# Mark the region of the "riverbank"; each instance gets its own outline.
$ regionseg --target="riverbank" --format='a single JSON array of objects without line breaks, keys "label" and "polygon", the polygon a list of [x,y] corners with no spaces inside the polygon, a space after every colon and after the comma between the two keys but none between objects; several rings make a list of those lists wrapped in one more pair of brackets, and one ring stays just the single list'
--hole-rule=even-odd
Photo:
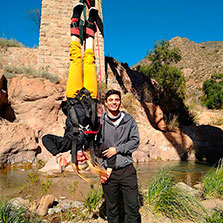
[{"label": "riverbank", "polygon": [[[142,219],[142,223],[168,223],[172,222],[179,223],[179,222],[188,223],[194,222],[198,223],[222,223],[223,205],[223,199],[210,198],[206,188],[206,195],[204,192],[205,182],[204,180],[198,185],[193,186],[200,189],[198,190],[190,187],[182,182],[175,184],[175,177],[167,170],[163,169],[156,174],[148,185],[148,189],[140,192],[140,198],[141,204],[140,211]],[[29,222],[40,222],[36,220],[41,219],[46,223],[69,223],[73,222],[80,223],[106,223],[104,200],[101,191],[98,189],[91,189],[91,192],[85,195],[83,202],[76,201],[63,197],[54,197],[48,190],[47,194],[36,200],[29,196],[24,199],[18,197],[9,201],[8,204],[21,208],[23,206],[30,210],[30,215],[26,213],[26,216],[31,216],[35,217],[35,221],[30,220]],[[153,196],[151,196],[155,190],[156,196],[165,196],[163,201],[159,199],[159,204],[154,203]],[[169,186],[174,189],[174,193],[171,194],[171,199],[165,195],[165,191]],[[169,198],[167,209],[162,211],[161,203],[165,204]],[[73,193],[76,190],[75,185],[73,185]],[[0,212],[5,211],[1,206]],[[180,191],[180,197],[176,194]],[[124,206],[120,206],[120,210],[122,210]],[[206,176],[210,177],[209,171]],[[218,180],[214,181],[219,184]],[[223,185],[219,185],[220,189]],[[174,197],[178,197],[175,201]],[[174,205],[174,209],[170,208]],[[187,202],[182,202],[183,199]],[[178,209],[176,216],[176,209]],[[1,212],[0,216],[3,216]],[[37,216],[34,215],[35,212]]]},{"label": "riverbank", "polygon": [[[32,169],[28,170],[22,169],[11,169],[11,171],[0,172],[0,176],[1,194],[7,197],[8,202],[12,197],[15,198],[21,197],[20,202],[24,203],[32,212],[41,214],[43,221],[48,223],[59,222],[82,222],[103,223],[107,221],[99,216],[103,216],[103,200],[101,197],[101,193],[95,193],[95,191],[100,190],[100,185],[97,177],[94,176],[90,178],[94,181],[94,189],[92,189],[91,185],[81,180],[73,173],[68,173],[56,174],[53,176],[45,176],[40,174]],[[148,200],[148,186],[152,181],[157,173],[161,173],[161,169],[169,169],[174,176],[176,183],[183,182],[192,188],[205,176],[210,167],[192,162],[169,162],[155,161],[155,162],[136,164],[135,166],[138,172],[139,184],[142,204],[140,211],[142,218],[142,223],[161,222],[190,222],[187,220],[175,220],[167,215],[158,212],[154,208],[154,200],[151,204]],[[202,195],[199,199],[199,202],[209,210],[211,216],[216,207],[221,207],[223,211],[223,200],[211,199],[205,196],[203,188],[200,189]],[[14,189],[11,185],[17,186],[17,193],[15,193]],[[4,176],[8,183],[2,184]],[[96,203],[96,206],[92,206],[92,203]],[[95,202],[92,202],[96,199],[99,199]],[[8,192],[11,193],[9,197]]]},{"label": "riverbank", "polygon": [[[18,165],[13,167],[5,169],[0,169],[0,193],[4,195],[5,199],[8,200],[15,197],[28,194],[36,199],[42,192],[44,185],[51,183],[49,190],[54,196],[59,197],[68,197],[74,200],[83,201],[85,196],[91,189],[90,185],[81,179],[76,174],[72,172],[56,173],[50,172],[52,173],[43,174],[37,171],[39,169],[30,165]],[[197,163],[192,161],[188,162],[174,161],[153,161],[149,162],[135,164],[138,176],[138,183],[141,190],[146,190],[149,182],[152,178],[160,169],[165,168],[172,168],[173,173],[178,177],[178,181],[184,182],[190,186],[197,184],[202,176],[212,167],[199,163]],[[98,176],[92,175],[89,171],[85,171],[84,174],[91,179],[94,185],[100,187],[99,180]],[[74,194],[70,192],[69,188],[71,188],[75,182],[78,182],[76,190]],[[30,190],[22,192],[22,187]]]}]

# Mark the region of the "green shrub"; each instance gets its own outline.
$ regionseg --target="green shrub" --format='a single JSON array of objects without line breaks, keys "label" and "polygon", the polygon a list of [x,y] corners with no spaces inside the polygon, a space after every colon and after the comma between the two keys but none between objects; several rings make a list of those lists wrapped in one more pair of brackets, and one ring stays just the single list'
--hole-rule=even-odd
[{"label": "green shrub", "polygon": [[11,47],[24,47],[23,44],[14,39],[10,39],[10,40],[6,38],[0,38],[0,46],[4,48]]},{"label": "green shrub", "polygon": [[178,95],[180,98],[184,98],[185,91],[186,85],[186,81],[181,71],[175,67],[174,66],[170,66],[170,64],[179,62],[181,60],[180,49],[176,48],[171,49],[168,41],[163,40],[161,41],[155,41],[154,49],[148,52],[147,56],[145,57],[151,62],[148,64],[140,66],[139,71],[147,75],[151,78],[155,79],[164,90],[171,98],[172,96],[173,95]]},{"label": "green shrub", "polygon": [[207,197],[216,198],[223,198],[223,161],[220,161],[220,162],[219,166],[215,169],[210,170],[202,179],[202,182],[204,186],[204,193]]},{"label": "green shrub", "polygon": [[70,192],[71,193],[74,195],[76,192],[77,187],[79,182],[78,181],[74,181],[73,184],[69,185],[68,188],[68,189]]},{"label": "green shrub", "polygon": [[148,201],[150,205],[152,205],[154,211],[162,214],[172,219],[189,220],[196,222],[201,219],[204,218],[205,212],[204,208],[200,204],[197,200],[186,191],[178,187],[174,186],[175,184],[174,175],[170,174],[169,170],[161,170],[161,172],[155,175],[151,182],[148,186]]},{"label": "green shrub", "polygon": [[30,172],[32,173],[28,173],[26,180],[26,183],[24,183],[19,187],[20,191],[20,193],[25,193],[27,194],[31,192],[32,188],[33,185],[37,184],[40,180],[38,172]]},{"label": "green shrub", "polygon": [[[153,50],[148,52],[146,59],[148,59],[148,63],[141,65],[137,70],[147,76],[147,82],[150,83],[150,94],[152,97],[152,102],[156,105],[161,106],[166,117],[173,117],[172,114],[177,118],[176,122],[180,124],[187,125],[193,124],[193,117],[188,108],[184,103],[186,92],[186,80],[181,70],[172,65],[178,63],[181,59],[180,50],[177,48],[171,48],[169,42],[163,40],[159,42],[156,41]],[[172,121],[170,119],[166,120],[167,122]],[[152,81],[151,79],[156,80]],[[168,108],[169,109],[163,109]]]},{"label": "green shrub", "polygon": [[173,175],[171,175],[168,171],[163,169],[160,173],[155,175],[152,180],[148,186],[148,199],[149,203],[151,203],[158,197],[159,197],[162,192],[163,191],[167,190],[173,186],[174,184],[174,179]]},{"label": "green shrub", "polygon": [[24,207],[18,207],[13,205],[9,203],[5,203],[2,198],[2,200],[0,202],[0,222],[3,223],[38,223],[43,222],[39,217],[31,213]]},{"label": "green shrub", "polygon": [[84,203],[86,208],[87,208],[89,212],[93,212],[97,209],[101,199],[102,199],[102,197],[103,193],[101,189],[91,189],[91,191],[84,197],[85,201]]},{"label": "green shrub", "polygon": [[48,176],[47,179],[45,181],[41,180],[41,189],[42,195],[46,195],[48,192],[48,191],[52,184],[52,180],[48,179],[50,178]]},{"label": "green shrub", "polygon": [[76,220],[85,220],[89,218],[96,217],[100,216],[99,215],[99,209],[102,203],[103,199],[102,197],[103,193],[101,189],[100,188],[96,189],[92,188],[90,192],[85,196],[84,197],[84,206],[77,209],[75,213],[76,213]]},{"label": "green shrub", "polygon": [[223,105],[223,74],[214,74],[216,75],[212,75],[210,79],[205,81],[203,84],[202,89],[204,96],[202,99],[204,105],[208,107],[210,109],[222,109]]}]

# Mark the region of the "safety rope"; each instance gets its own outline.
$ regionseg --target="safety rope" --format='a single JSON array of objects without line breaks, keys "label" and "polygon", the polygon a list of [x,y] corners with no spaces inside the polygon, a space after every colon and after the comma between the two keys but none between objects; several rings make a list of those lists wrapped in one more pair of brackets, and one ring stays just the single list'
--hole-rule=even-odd
[{"label": "safety rope", "polygon": [[[102,79],[101,64],[100,48],[99,45],[99,36],[97,31],[97,44],[98,52],[99,64],[99,68],[100,84],[100,114],[101,112],[100,117],[100,125],[98,130],[96,131],[87,131],[83,133],[87,134],[96,134],[100,131],[102,119],[103,110],[102,101]],[[86,0],[86,2],[89,8],[91,8],[91,4],[90,4],[89,0]],[[85,0],[80,0],[80,3],[81,1],[84,5]],[[85,12],[86,14],[86,11]],[[86,18],[85,19],[86,21]]]},{"label": "safety rope", "polygon": [[91,5],[89,1],[90,0],[86,0],[87,3],[89,8],[91,7]]}]

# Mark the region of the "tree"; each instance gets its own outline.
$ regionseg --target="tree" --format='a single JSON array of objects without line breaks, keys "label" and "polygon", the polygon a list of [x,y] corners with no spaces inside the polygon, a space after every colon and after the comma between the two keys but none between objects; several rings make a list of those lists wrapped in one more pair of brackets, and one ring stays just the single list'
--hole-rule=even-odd
[{"label": "tree", "polygon": [[40,30],[41,20],[41,11],[38,7],[37,9],[29,10],[27,10],[27,13],[30,19],[34,22],[35,26],[38,30],[38,31]]},{"label": "tree", "polygon": [[180,61],[181,59],[180,50],[177,48],[170,48],[169,43],[168,41],[163,40],[161,41],[155,41],[154,49],[149,51],[147,55],[147,59],[148,58],[150,62],[149,64],[140,66],[139,71],[147,75],[151,78],[155,79],[161,86],[164,90],[165,94],[177,94],[180,98],[184,98],[185,88],[186,84],[185,86],[186,81],[180,70],[175,67],[169,65],[172,63],[176,63]]},{"label": "tree", "polygon": [[161,40],[163,41],[155,41],[154,49],[149,51],[147,54],[147,58],[151,61],[151,66],[153,73],[155,73],[159,71],[162,67],[164,65],[169,65],[172,63],[176,63],[180,61],[181,59],[180,51],[178,48],[174,48],[170,49],[169,42],[170,41]]},{"label": "tree", "polygon": [[186,82],[185,78],[180,70],[175,67],[170,65],[180,61],[181,59],[180,50],[177,48],[171,48],[168,41],[163,40],[161,41],[155,41],[154,49],[149,51],[148,52],[146,57],[149,61],[149,63],[145,65],[141,65],[138,69],[138,71],[143,73],[149,77],[156,80],[160,86],[161,90],[155,92],[151,89],[153,99],[153,103],[161,106],[166,118],[167,123],[172,120],[174,116],[177,117],[177,122],[184,124],[193,124],[193,118],[184,102],[185,96]]}]

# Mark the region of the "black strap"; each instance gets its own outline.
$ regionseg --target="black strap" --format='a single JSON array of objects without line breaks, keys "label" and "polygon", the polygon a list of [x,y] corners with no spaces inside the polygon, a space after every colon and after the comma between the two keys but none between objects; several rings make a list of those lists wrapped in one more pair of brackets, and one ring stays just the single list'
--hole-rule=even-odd
[{"label": "black strap", "polygon": [[79,124],[78,119],[76,113],[76,112],[73,105],[76,103],[75,99],[69,99],[68,101],[68,105],[69,109],[68,107],[70,114],[70,116],[73,127],[72,145],[71,150],[72,157],[72,161],[73,163],[77,163],[76,155],[77,153],[77,136],[79,132]]},{"label": "black strap", "polygon": [[72,156],[72,163],[73,163],[77,164],[77,135],[73,135],[72,140],[71,154]]},{"label": "black strap", "polygon": [[73,129],[74,133],[78,133],[79,129],[79,124],[75,109],[74,108],[72,105],[70,108],[70,115],[73,126]]},{"label": "black strap", "polygon": [[95,151],[94,140],[91,140],[90,144],[89,145],[90,154],[92,163],[95,163]]}]

